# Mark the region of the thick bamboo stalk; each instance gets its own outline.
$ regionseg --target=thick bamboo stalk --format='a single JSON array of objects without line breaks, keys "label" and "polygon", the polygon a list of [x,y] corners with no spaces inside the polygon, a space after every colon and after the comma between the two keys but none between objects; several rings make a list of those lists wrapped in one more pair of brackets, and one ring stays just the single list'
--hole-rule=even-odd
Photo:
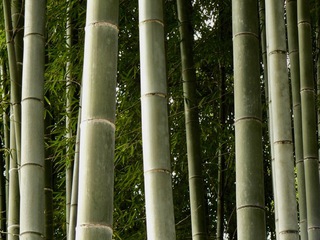
[{"label": "thick bamboo stalk", "polygon": [[153,1],[147,0],[139,0],[139,20],[141,76],[141,92],[142,126],[143,156],[144,166],[145,197],[146,205],[147,229],[148,239],[159,240],[176,240],[175,231],[174,214],[171,177],[170,160],[170,152],[167,105],[167,94],[166,71],[164,36],[163,9],[163,0],[157,0]]},{"label": "thick bamboo stalk", "polygon": [[279,239],[299,239],[297,217],[294,174],[293,148],[292,144],[290,102],[289,87],[286,56],[286,44],[283,2],[275,0],[266,1],[266,15],[268,51],[268,60],[270,87],[271,98],[272,102],[272,123],[274,152],[275,162],[275,171],[274,171],[276,182],[275,191],[278,206],[277,206],[279,221],[278,225]]},{"label": "thick bamboo stalk", "polygon": [[84,61],[81,122],[80,145],[80,150],[79,183],[79,188],[78,214],[76,236],[76,240],[99,239],[112,239],[113,209],[114,167],[115,127],[115,104],[118,49],[118,20],[119,0],[113,0],[107,1],[103,0],[87,1],[87,12]]},{"label": "thick bamboo stalk", "polygon": [[192,238],[195,240],[207,239],[207,231],[204,186],[202,172],[202,168],[200,138],[200,132],[197,107],[196,94],[196,78],[193,57],[193,28],[190,20],[192,8],[191,1],[177,0],[180,35],[180,44],[181,58],[184,101],[185,115],[186,135],[189,179],[190,203],[192,230]]},{"label": "thick bamboo stalk", "polygon": [[306,195],[305,184],[305,174],[303,158],[302,126],[300,88],[299,44],[298,41],[297,14],[297,0],[291,0],[287,2],[286,6],[287,20],[288,42],[288,47],[290,62],[291,83],[292,91],[292,105],[293,109],[294,131],[295,155],[296,161],[297,175],[298,187],[299,209],[299,221],[301,240],[308,240],[307,225]]},{"label": "thick bamboo stalk", "polygon": [[43,239],[45,232],[45,218],[44,211],[45,207],[44,186],[44,105],[43,101],[45,50],[45,38],[44,34],[46,1],[41,1],[25,0],[25,19],[24,42],[24,56],[22,102],[22,108],[21,157],[21,188],[20,223],[20,240],[30,239],[37,240]]},{"label": "thick bamboo stalk", "polygon": [[319,173],[319,160],[316,131],[317,133],[316,117],[315,94],[313,72],[312,46],[311,35],[310,13],[308,0],[298,0],[298,24],[300,68],[300,85],[301,103],[302,125],[303,152],[305,175],[306,196],[307,214],[308,238],[310,240],[315,240],[320,238],[320,213],[319,202],[320,196]]},{"label": "thick bamboo stalk", "polygon": [[258,10],[257,1],[251,0],[232,0],[233,35],[234,67],[235,124],[236,152],[236,184],[237,224],[238,240],[253,240],[266,238],[264,200],[263,166],[262,153],[262,133],[260,88],[259,73],[259,53]]}]

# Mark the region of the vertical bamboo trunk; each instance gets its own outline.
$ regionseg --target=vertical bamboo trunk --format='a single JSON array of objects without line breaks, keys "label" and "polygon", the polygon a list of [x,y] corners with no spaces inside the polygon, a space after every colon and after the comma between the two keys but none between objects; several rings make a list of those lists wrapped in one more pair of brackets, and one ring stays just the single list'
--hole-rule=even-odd
[{"label": "vertical bamboo trunk", "polygon": [[[316,75],[317,87],[317,99],[319,99],[320,97],[320,4],[319,0],[317,0],[316,3],[316,16],[317,22],[316,20],[316,25],[317,31],[316,29],[317,35],[316,44],[317,48],[316,65],[316,71],[317,77]],[[318,106],[317,116],[318,121],[317,125],[318,129],[318,141],[320,141],[320,130],[319,132],[320,126],[320,109]],[[319,160],[319,183],[320,181],[320,159]],[[319,159],[320,157],[320,146],[319,146],[318,153]]]},{"label": "vertical bamboo trunk", "polygon": [[200,133],[196,97],[196,77],[193,59],[193,30],[190,18],[191,18],[192,6],[190,1],[177,0],[178,15],[180,26],[179,25],[180,33],[180,46],[181,56],[182,74],[184,98],[186,132],[189,180],[190,201],[192,232],[192,239],[197,240],[207,239],[207,231],[204,186],[202,172],[201,149],[199,142],[200,142]]},{"label": "vertical bamboo trunk", "polygon": [[[272,173],[276,172],[275,171],[274,150],[273,144],[272,121],[272,104],[270,90],[269,92],[270,86],[270,82],[268,76],[268,70],[269,72],[268,63],[268,58],[267,51],[268,51],[266,35],[266,29],[265,6],[265,0],[259,0],[260,22],[260,41],[262,54],[262,58],[264,74],[264,79],[265,97],[267,105],[267,116],[268,130],[270,146],[271,165],[271,169]],[[278,207],[277,200],[277,195],[275,194],[276,184],[276,179],[274,174],[272,174],[272,182],[273,188],[274,204],[275,226],[275,233],[276,239],[279,239],[278,228],[278,216],[277,205]]]},{"label": "vertical bamboo trunk", "polygon": [[[9,118],[7,113],[7,109],[4,109],[3,114],[3,119],[4,135],[3,133],[4,138],[5,158],[5,172],[4,170],[5,178],[5,211],[6,209],[5,215],[7,219],[8,214],[9,202],[9,175],[10,159],[10,155],[9,150],[10,146],[9,125],[8,127]],[[2,69],[3,89],[2,98],[8,101],[6,96],[6,91],[7,76],[6,67],[5,63],[2,63]],[[7,226],[7,225],[8,224],[4,225]],[[4,228],[7,229],[7,227]]]},{"label": "vertical bamboo trunk", "polygon": [[23,27],[24,23],[23,6],[22,0],[13,0],[11,6],[13,33],[14,33],[12,37],[13,39],[15,49],[16,61],[17,76],[15,86],[14,109],[16,144],[17,152],[17,156],[18,166],[21,162],[21,97],[22,73],[23,51]]},{"label": "vertical bamboo trunk", "polygon": [[236,191],[237,197],[236,201],[237,205],[237,232],[239,240],[253,240],[266,238],[264,200],[263,164],[262,155],[262,135],[261,112],[260,86],[259,77],[259,53],[258,10],[257,1],[251,0],[232,0],[233,35],[234,71],[235,118],[236,158]]},{"label": "vertical bamboo trunk", "polygon": [[71,60],[72,58],[71,54],[72,42],[72,30],[71,21],[70,6],[70,2],[71,1],[67,0],[68,7],[67,10],[66,39],[66,47],[69,54],[69,59],[66,64],[66,140],[67,144],[66,151],[66,205],[66,231],[68,237],[69,227],[70,211],[71,193],[72,189],[73,167],[73,161],[70,152],[72,145],[71,143],[72,135],[71,117],[72,111],[71,105],[72,99],[72,93],[71,89],[72,83],[72,72],[71,74],[72,68]]},{"label": "vertical bamboo trunk", "polygon": [[308,240],[307,225],[306,195],[305,188],[305,176],[303,158],[302,126],[301,113],[300,85],[299,55],[298,31],[297,24],[297,0],[292,0],[287,2],[286,6],[287,20],[288,42],[288,47],[290,62],[291,83],[292,91],[292,104],[293,108],[294,130],[295,156],[296,160],[297,176],[298,186],[299,208],[299,220],[300,232],[301,240]]},{"label": "vertical bamboo trunk", "polygon": [[19,239],[19,193],[18,172],[18,168],[17,161],[20,151],[18,150],[20,146],[19,140],[20,134],[18,134],[20,127],[20,108],[18,79],[19,79],[17,67],[15,49],[13,35],[13,30],[11,16],[11,8],[10,1],[4,0],[3,3],[4,16],[5,20],[7,47],[8,52],[9,64],[11,83],[11,91],[10,100],[12,107],[11,106],[10,127],[10,165],[9,178],[8,221],[7,229],[8,233],[8,239],[10,240]]},{"label": "vertical bamboo trunk", "polygon": [[268,60],[271,100],[272,98],[272,114],[273,140],[275,163],[275,169],[276,187],[275,192],[278,206],[277,206],[279,221],[278,226],[279,240],[292,239],[299,239],[297,217],[295,190],[294,170],[293,151],[291,131],[291,121],[290,104],[289,85],[287,69],[286,41],[284,17],[284,7],[282,1],[274,0],[266,1],[266,14],[268,53]]},{"label": "vertical bamboo trunk", "polygon": [[220,107],[219,111],[220,131],[219,147],[218,166],[218,178],[217,185],[218,183],[217,189],[218,187],[217,196],[217,240],[223,240],[224,236],[224,193],[225,189],[224,188],[225,178],[224,174],[225,170],[225,155],[224,155],[226,148],[224,143],[223,135],[223,127],[226,121],[226,106],[225,102],[226,98],[225,97],[226,91],[225,80],[226,82],[225,74],[225,70],[221,63],[219,67],[220,71],[220,90],[219,88],[220,96]]},{"label": "vertical bamboo trunk", "polygon": [[19,240],[19,207],[20,201],[19,190],[17,156],[16,146],[15,131],[15,123],[12,117],[10,120],[10,159],[9,182],[9,197],[8,220],[8,240]]},{"label": "vertical bamboo trunk", "polygon": [[21,130],[20,121],[20,115],[21,109],[20,111],[21,90],[19,84],[19,79],[21,79],[18,74],[18,70],[17,65],[14,40],[13,35],[13,28],[12,26],[10,0],[3,0],[3,7],[5,23],[6,33],[7,50],[8,52],[9,66],[11,86],[11,92],[10,96],[11,100],[10,100],[13,107],[13,116],[15,125],[16,133],[15,132],[17,142],[16,145],[18,151],[17,152],[18,162],[20,158],[20,128]]},{"label": "vertical bamboo trunk", "polygon": [[112,239],[113,207],[114,165],[115,127],[115,105],[118,45],[118,20],[119,0],[113,0],[108,1],[102,0],[92,0],[87,2],[87,13],[85,43],[82,102],[80,145],[81,153],[80,151],[79,186],[78,215],[76,237],[77,240],[97,239]]},{"label": "vertical bamboo trunk", "polygon": [[300,84],[302,124],[303,154],[304,160],[305,176],[307,215],[308,237],[311,240],[320,239],[320,213],[319,202],[320,196],[319,173],[318,151],[317,146],[317,138],[316,134],[317,130],[316,121],[315,91],[314,89],[312,49],[310,15],[309,4],[309,0],[298,0],[298,24],[300,68]]},{"label": "vertical bamboo trunk", "polygon": [[[219,101],[220,99],[219,106],[219,116],[220,126],[219,133],[220,131],[219,138],[219,145],[218,166],[217,189],[218,187],[217,194],[217,230],[216,232],[217,236],[217,240],[223,240],[224,236],[224,196],[225,188],[224,190],[225,182],[225,163],[226,159],[225,155],[226,151],[225,141],[223,131],[225,127],[226,119],[226,113],[227,115],[226,108],[227,108],[226,103],[226,74],[223,57],[221,57],[223,53],[224,49],[222,47],[219,52],[220,57],[219,64]],[[224,25],[227,17],[223,12],[225,7],[223,4],[219,4],[219,14],[218,18],[219,26],[219,42],[226,42],[225,36],[226,34]]]},{"label": "vertical bamboo trunk", "polygon": [[45,222],[44,209],[45,205],[44,192],[44,107],[43,98],[45,50],[45,43],[44,38],[46,1],[41,1],[25,0],[25,18],[24,41],[24,56],[22,102],[22,108],[21,157],[21,188],[20,223],[20,240],[33,239],[31,240],[43,239],[45,232]]},{"label": "vertical bamboo trunk", "polygon": [[81,105],[80,103],[78,121],[76,139],[75,146],[74,167],[73,171],[72,190],[71,196],[70,213],[69,228],[68,235],[68,239],[71,240],[75,240],[76,231],[75,233],[75,231],[77,219],[78,199],[78,192],[79,172],[79,156],[80,146],[79,148],[80,140],[80,133],[81,113]]},{"label": "vertical bamboo trunk", "polygon": [[[46,240],[53,240],[54,231],[53,226],[53,179],[52,174],[53,176],[52,169],[52,153],[50,148],[48,149],[49,148],[45,149],[45,161],[44,165],[45,171],[44,196],[45,194],[45,236]],[[47,141],[47,145],[49,145],[52,138],[51,132],[51,128],[52,124],[51,117],[49,114],[46,114],[45,119],[45,141]],[[46,108],[49,107],[46,103]]]},{"label": "vertical bamboo trunk", "polygon": [[[0,239],[6,239],[6,235],[4,234],[6,231],[6,204],[5,200],[6,200],[5,186],[5,182],[6,180],[3,174],[1,174],[0,177]],[[3,173],[5,169],[5,154],[1,153],[0,156],[0,172]]]},{"label": "vertical bamboo trunk", "polygon": [[144,170],[145,194],[148,239],[159,240],[176,240],[175,231],[174,215],[170,163],[170,154],[167,103],[166,65],[165,58],[164,33],[163,12],[163,0],[157,0],[153,1],[147,0],[139,0],[139,18],[140,50],[141,76],[141,97],[142,119],[142,132],[143,148]]},{"label": "vertical bamboo trunk", "polygon": [[[1,182],[0,185],[1,189],[0,204],[0,218],[1,216],[0,225],[0,229],[1,233],[0,235],[0,239],[6,239],[6,234],[5,234],[7,227],[6,223],[7,221],[7,203],[9,202],[7,198],[7,187],[8,179],[7,181],[8,173],[9,161],[8,146],[9,136],[7,123],[8,121],[7,113],[7,109],[6,105],[4,105],[2,111],[3,109],[3,114],[2,118],[3,124],[3,135],[4,151],[5,152],[1,153],[0,172],[2,173],[0,178]],[[5,68],[4,64],[0,62],[0,79],[1,83],[0,85],[2,89],[2,102],[3,104],[6,100],[5,92],[6,92],[5,84],[6,80],[6,76],[4,68]]]}]

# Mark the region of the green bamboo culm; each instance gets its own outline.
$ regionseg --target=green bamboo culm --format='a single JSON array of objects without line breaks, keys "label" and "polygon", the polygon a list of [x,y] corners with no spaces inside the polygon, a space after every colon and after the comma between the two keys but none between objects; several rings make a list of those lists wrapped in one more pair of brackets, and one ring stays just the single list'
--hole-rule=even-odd
[{"label": "green bamboo culm", "polygon": [[237,216],[237,232],[239,240],[253,240],[266,238],[265,208],[264,201],[264,190],[262,148],[262,131],[261,108],[260,83],[259,74],[259,53],[258,8],[257,1],[251,0],[232,0],[233,38],[234,70],[235,124],[236,152],[236,194]]},{"label": "green bamboo culm", "polygon": [[22,83],[23,49],[23,37],[24,33],[23,29],[24,23],[24,9],[22,0],[13,0],[11,6],[12,23],[13,29],[13,33],[12,39],[14,43],[16,59],[16,63],[17,75],[15,86],[16,90],[15,97],[15,104],[14,108],[15,122],[15,131],[16,139],[17,157],[18,165],[20,165],[21,159],[21,105]]},{"label": "green bamboo culm", "polygon": [[17,60],[15,47],[12,21],[11,16],[11,9],[10,0],[3,0],[3,9],[5,22],[6,34],[6,39],[8,56],[9,64],[10,80],[11,84],[10,89],[11,94],[10,95],[10,100],[13,107],[12,111],[15,127],[16,142],[17,156],[18,162],[20,162],[20,155],[21,136],[20,132],[21,126],[21,103],[20,105],[21,97],[21,77],[18,73]]},{"label": "green bamboo culm", "polygon": [[89,0],[87,4],[86,29],[85,40],[83,75],[82,105],[81,122],[80,145],[80,164],[79,173],[78,212],[76,235],[76,240],[99,239],[111,240],[113,232],[112,226],[113,222],[113,202],[114,180],[114,164],[115,130],[116,80],[117,70],[118,48],[118,24],[119,0]]},{"label": "green bamboo culm", "polygon": [[186,132],[189,180],[190,201],[190,205],[192,229],[192,240],[203,240],[207,239],[206,213],[204,187],[202,172],[201,149],[199,142],[200,142],[200,133],[196,97],[196,77],[193,59],[193,32],[191,23],[191,19],[192,6],[190,1],[177,0],[178,17],[179,19],[181,60],[184,98]]},{"label": "green bamboo culm", "polygon": [[300,84],[301,104],[302,126],[303,152],[305,175],[306,198],[307,212],[308,240],[316,240],[320,239],[320,213],[319,202],[320,196],[318,152],[317,139],[316,107],[315,104],[315,94],[313,72],[312,45],[311,36],[311,28],[310,19],[309,0],[297,0],[298,18],[298,25],[300,68]]},{"label": "green bamboo culm", "polygon": [[76,135],[75,150],[73,170],[72,188],[71,197],[69,226],[68,235],[68,240],[75,240],[76,231],[75,233],[77,219],[78,199],[78,193],[79,173],[79,166],[80,138],[80,133],[81,113],[81,104],[80,104],[78,116],[77,132]]},{"label": "green bamboo culm", "polygon": [[2,110],[3,136],[4,151],[0,153],[0,172],[5,174],[1,174],[0,181],[0,231],[1,231],[0,235],[0,239],[7,239],[5,233],[7,230],[7,202],[8,204],[7,198],[6,187],[8,182],[7,179],[7,174],[8,170],[7,167],[9,164],[8,144],[9,138],[9,129],[7,125],[8,120],[7,111],[7,104],[5,104],[6,100],[6,88],[5,86],[7,81],[5,71],[5,66],[0,60],[0,86],[2,94],[1,95],[1,100],[2,104],[1,106]]},{"label": "green bamboo culm", "polygon": [[283,2],[275,0],[266,1],[266,26],[268,49],[268,63],[269,71],[270,91],[272,103],[272,123],[273,141],[275,164],[274,172],[276,183],[274,191],[276,196],[278,206],[277,206],[279,222],[278,225],[278,239],[282,240],[289,239],[299,239],[297,213],[297,209],[295,191],[294,169],[291,119],[289,84],[287,68],[287,61],[286,40],[284,16],[284,9]]},{"label": "green bamboo culm", "polygon": [[[262,57],[263,67],[264,79],[265,95],[265,99],[267,106],[267,121],[268,125],[269,143],[273,143],[272,120],[272,104],[270,90],[269,92],[270,87],[270,83],[268,75],[269,68],[268,67],[268,51],[266,35],[266,28],[265,5],[265,0],[259,0],[259,8],[260,30],[260,40]],[[278,232],[278,222],[279,224],[277,205],[278,207],[277,200],[277,196],[274,192],[273,196],[274,198],[274,205],[275,227],[275,235],[277,240],[279,235]],[[270,144],[270,148],[271,166],[272,172],[275,172],[275,167],[274,148],[273,144]],[[276,181],[275,174],[272,174],[272,181],[273,189],[276,189]]]},{"label": "green bamboo culm", "polygon": [[168,126],[167,97],[166,69],[164,37],[163,8],[163,0],[139,0],[139,24],[140,46],[141,80],[141,92],[142,126],[143,156],[144,166],[145,197],[146,205],[147,231],[148,239],[157,240],[176,240],[175,229],[170,163],[169,131]]},{"label": "green bamboo culm", "polygon": [[[8,219],[7,224],[8,240],[19,240],[19,210],[20,204],[19,185],[18,170],[17,155],[16,146],[15,123],[13,118],[13,114],[11,114],[10,123],[10,150],[9,183],[9,198]],[[11,109],[12,111],[12,106]]]},{"label": "green bamboo culm", "polygon": [[71,124],[72,110],[72,99],[73,95],[72,90],[72,59],[71,55],[72,41],[72,26],[71,21],[72,23],[71,16],[71,4],[69,0],[67,0],[66,3],[68,5],[66,15],[67,15],[66,32],[66,48],[69,54],[69,58],[66,64],[66,77],[65,75],[66,83],[66,140],[67,144],[66,145],[66,151],[67,155],[66,160],[66,224],[67,240],[68,238],[70,215],[71,193],[72,189],[73,167],[74,162],[70,153],[71,151],[72,145],[71,141],[72,137],[72,128]]},{"label": "green bamboo culm", "polygon": [[288,44],[289,57],[290,59],[290,74],[291,78],[292,98],[292,102],[294,126],[294,134],[295,152],[297,175],[298,188],[299,210],[299,220],[300,232],[301,240],[308,240],[307,225],[306,195],[305,188],[305,174],[303,158],[302,128],[301,104],[300,91],[300,77],[299,54],[298,32],[297,23],[297,0],[292,0],[287,2],[286,6],[287,20]]},{"label": "green bamboo culm", "polygon": [[25,0],[25,7],[24,49],[23,60],[24,64],[22,81],[23,85],[22,94],[22,98],[21,147],[21,179],[20,192],[21,196],[20,213],[20,240],[30,239],[35,240],[44,238],[45,230],[45,218],[44,211],[45,207],[44,184],[44,112],[44,76],[45,54],[45,25],[46,1],[41,1]]}]

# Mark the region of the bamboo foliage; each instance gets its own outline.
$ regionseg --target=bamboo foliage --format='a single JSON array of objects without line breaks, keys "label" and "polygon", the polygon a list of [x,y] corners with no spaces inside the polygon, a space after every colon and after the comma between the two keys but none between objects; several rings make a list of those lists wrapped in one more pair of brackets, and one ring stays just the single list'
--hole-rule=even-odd
[{"label": "bamboo foliage", "polygon": [[242,1],[234,0],[232,4],[233,32],[234,68],[235,112],[235,126],[236,148],[236,171],[237,217],[238,239],[241,240],[257,239],[257,235],[262,239],[266,237],[265,228],[265,221],[264,198],[263,176],[262,153],[261,106],[259,78],[259,62],[258,9],[257,2],[249,0]]},{"label": "bamboo foliage", "polygon": [[199,121],[198,118],[196,96],[196,78],[193,60],[193,33],[190,18],[191,10],[192,6],[190,1],[177,0],[178,15],[180,26],[179,25],[181,39],[180,44],[182,71],[185,113],[186,134],[187,150],[188,160],[189,178],[190,200],[192,231],[193,239],[207,239],[207,229],[205,213],[204,188],[203,184],[202,167],[200,141]]},{"label": "bamboo foliage", "polygon": [[286,6],[287,18],[288,44],[289,57],[290,59],[291,87],[292,87],[292,104],[293,108],[294,130],[295,156],[296,160],[297,176],[298,187],[299,205],[299,220],[301,240],[308,240],[307,227],[306,197],[305,188],[305,173],[303,159],[302,127],[301,114],[300,84],[299,56],[298,32],[297,23],[297,0],[292,0],[287,2]]},{"label": "bamboo foliage", "polygon": [[176,239],[175,232],[171,179],[170,160],[170,154],[168,124],[167,101],[166,69],[165,62],[164,34],[163,11],[163,0],[157,0],[153,1],[145,0],[139,0],[139,20],[140,52],[141,76],[141,93],[142,125],[143,156],[144,166],[145,197],[146,205],[147,231],[148,239],[159,240],[165,239],[170,240]]},{"label": "bamboo foliage", "polygon": [[76,240],[97,239],[112,239],[113,210],[114,158],[115,132],[115,103],[117,64],[118,46],[118,19],[119,1],[115,0],[107,1],[103,0],[87,1],[87,17],[86,24],[84,64],[83,71],[82,111],[81,116],[80,150],[79,182],[78,215],[76,235]]},{"label": "bamboo foliage", "polygon": [[22,138],[21,158],[21,183],[20,187],[21,191],[20,220],[20,239],[43,239],[45,229],[44,206],[44,119],[43,91],[44,81],[44,40],[45,18],[46,1],[38,1],[26,0],[25,5],[24,56],[22,102],[22,130],[21,134]]},{"label": "bamboo foliage", "polygon": [[305,175],[306,198],[307,212],[308,240],[320,239],[320,213],[319,202],[320,196],[319,173],[319,168],[316,129],[317,131],[316,121],[315,92],[313,80],[313,64],[312,53],[311,30],[310,18],[309,1],[307,0],[297,0],[298,18],[299,54],[300,64],[300,84],[301,104],[302,126],[303,152]]}]

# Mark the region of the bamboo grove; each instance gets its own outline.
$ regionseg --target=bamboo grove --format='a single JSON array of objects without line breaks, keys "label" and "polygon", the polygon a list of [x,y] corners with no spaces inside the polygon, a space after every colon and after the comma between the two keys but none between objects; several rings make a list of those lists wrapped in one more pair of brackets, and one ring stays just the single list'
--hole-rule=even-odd
[{"label": "bamboo grove", "polygon": [[63,0],[59,1],[3,0],[0,6],[0,174],[0,239],[53,239],[176,240],[223,240],[291,239],[320,240],[319,118],[320,66],[320,2],[315,0],[151,0]]}]

